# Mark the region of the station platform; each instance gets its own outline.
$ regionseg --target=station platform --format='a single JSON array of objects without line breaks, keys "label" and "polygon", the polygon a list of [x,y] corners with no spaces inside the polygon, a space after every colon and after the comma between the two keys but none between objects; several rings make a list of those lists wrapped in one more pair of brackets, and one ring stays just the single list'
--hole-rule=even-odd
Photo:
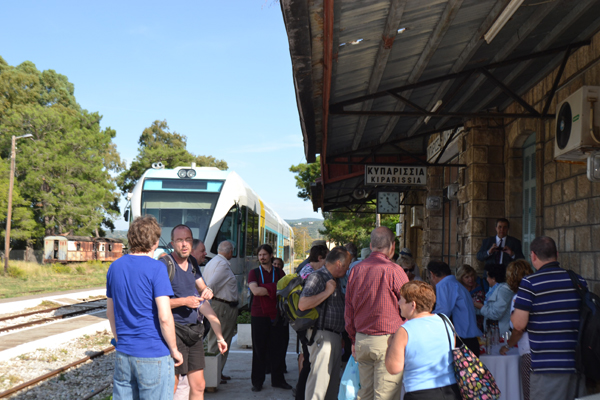
[{"label": "station platform", "polygon": [[[270,400],[293,399],[293,394],[292,390],[285,390],[271,387],[270,375],[266,375],[266,379],[261,392],[252,392],[251,376],[252,358],[252,349],[241,348],[237,343],[237,337],[234,337],[228,359],[224,369],[224,374],[233,378],[225,384],[221,384],[216,391],[212,393],[206,392],[205,399],[210,400],[228,400],[233,399],[240,400],[261,399]],[[295,351],[296,347],[296,335],[294,330],[290,328],[290,337],[286,359],[288,373],[285,374],[286,382],[295,388],[299,376],[298,368],[297,355]],[[187,399],[186,394],[178,392],[174,400],[180,400]]]}]

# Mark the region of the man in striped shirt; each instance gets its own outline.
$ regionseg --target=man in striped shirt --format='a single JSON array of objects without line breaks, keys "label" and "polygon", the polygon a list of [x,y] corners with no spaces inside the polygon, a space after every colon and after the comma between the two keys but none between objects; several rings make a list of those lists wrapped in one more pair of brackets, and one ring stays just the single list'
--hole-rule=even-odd
[{"label": "man in striped shirt", "polygon": [[388,373],[384,363],[388,338],[397,331],[403,323],[399,311],[400,288],[409,281],[402,268],[390,260],[395,252],[395,236],[388,227],[379,227],[371,232],[371,246],[372,254],[353,268],[349,277],[346,294],[346,305],[345,316],[346,330],[352,342],[352,352],[359,365],[360,383],[361,387],[358,392],[358,400],[382,400],[399,398],[403,374],[392,375]]},{"label": "man in striped shirt", "polygon": [[[557,400],[575,399],[576,387],[580,386],[579,394],[585,394],[585,382],[578,382],[575,366],[575,355],[580,317],[579,312],[581,301],[566,270],[562,269],[557,260],[558,254],[555,242],[551,237],[542,236],[535,239],[530,246],[532,263],[537,272],[532,275],[525,277],[521,282],[515,303],[515,308],[511,320],[516,330],[522,331],[527,329],[531,348],[532,372],[530,384],[530,395],[532,399]],[[585,279],[578,277],[583,285],[587,286]]]}]

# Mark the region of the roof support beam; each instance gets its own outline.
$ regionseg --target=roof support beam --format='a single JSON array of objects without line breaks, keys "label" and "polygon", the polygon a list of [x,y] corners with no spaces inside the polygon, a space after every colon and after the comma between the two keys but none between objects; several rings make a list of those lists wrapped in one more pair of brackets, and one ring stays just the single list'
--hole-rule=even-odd
[{"label": "roof support beam", "polygon": [[[465,47],[449,71],[451,73],[456,73],[462,70],[469,62],[480,47],[484,42],[483,36],[488,31],[495,21],[508,5],[511,0],[498,0],[486,18],[471,38],[469,42]],[[438,100],[442,99],[451,87],[452,81],[446,81],[441,83],[426,109],[432,109]],[[408,131],[407,136],[413,136],[416,131],[421,127],[424,122],[425,118],[421,117],[417,121]],[[446,100],[447,104],[458,92],[470,77],[469,74],[464,80],[456,91]]]},{"label": "roof support beam", "polygon": [[[381,40],[367,89],[368,94],[375,93],[378,89],[386,67],[393,43],[398,32],[400,22],[408,0],[392,0],[390,6],[384,30],[382,34],[382,40]],[[361,116],[357,124],[353,146],[354,150],[358,147],[368,120],[368,116]],[[373,100],[363,102],[361,109],[368,112],[372,108]]]},{"label": "roof support beam", "polygon": [[[551,61],[533,78],[526,83],[526,84],[519,88],[516,92],[522,95],[528,90],[540,81],[554,70],[556,66],[560,61],[562,57],[560,56],[561,55],[557,56]],[[600,18],[597,19],[574,40],[579,41],[588,40],[588,38],[597,32],[600,28]],[[501,109],[505,109],[509,106],[512,101],[506,101],[501,107]],[[576,47],[572,47],[571,50],[574,51]],[[569,12],[569,17],[571,14]]]},{"label": "roof support beam", "polygon": [[477,72],[481,68],[485,68],[489,70],[520,63],[529,60],[559,53],[563,53],[568,48],[577,49],[577,48],[590,45],[590,40],[581,41],[539,52],[533,53],[507,60],[492,63],[482,67],[473,68],[459,72],[437,77],[387,90],[343,101],[330,105],[330,110],[335,111],[343,110],[344,107],[366,101],[372,99],[388,96],[390,91],[399,92],[431,85],[459,78]]},{"label": "roof support beam", "polygon": [[[414,83],[420,78],[439,46],[448,29],[449,29],[461,6],[464,0],[449,0],[439,22],[433,31],[426,45],[407,80],[407,83]],[[399,120],[399,117],[392,117],[388,122],[380,138],[380,143],[384,143],[388,139]],[[396,104],[394,110],[401,111],[405,109],[405,104],[401,102]],[[408,99],[412,95],[412,90],[402,93],[402,96]]]},{"label": "roof support beam", "polygon": [[428,116],[432,118],[442,118],[446,119],[451,118],[486,118],[490,119],[503,118],[520,118],[537,119],[541,118],[546,119],[554,119],[554,114],[550,115],[542,116],[538,113],[536,114],[511,113],[461,112],[425,112],[425,113],[418,111],[350,111],[336,110],[329,113],[332,115],[360,115],[386,117],[409,117]]},{"label": "roof support beam", "polygon": [[[494,82],[502,91],[511,97],[518,103],[526,110],[531,114],[535,116],[540,116],[540,113],[536,110],[518,95],[505,85],[490,72],[485,69],[481,69],[482,74],[486,76],[486,77]],[[569,52],[569,50],[566,51]]]},{"label": "roof support beam", "polygon": [[[533,50],[535,52],[544,51],[557,39],[589,10],[589,8],[595,4],[595,0],[582,0],[577,3],[570,11],[540,42]],[[531,60],[515,67],[502,81],[507,85],[511,83],[519,76],[531,65]],[[482,109],[495,99],[500,93],[499,89],[495,89],[480,102],[478,109]],[[568,59],[571,49],[567,47],[565,57]],[[557,62],[552,62],[553,69]],[[566,60],[563,56],[563,63]],[[518,91],[517,91],[517,93],[523,93]]]},{"label": "roof support beam", "polygon": [[[492,62],[499,62],[509,56],[533,31],[546,17],[554,8],[558,6],[561,2],[555,1],[541,6],[527,22],[527,23],[519,28],[507,43],[505,47],[498,52]],[[459,109],[477,92],[485,80],[485,77],[480,76],[476,80],[463,95],[461,99],[454,103],[450,110],[455,111]],[[448,120],[447,119],[443,119],[435,126],[440,127]]]}]

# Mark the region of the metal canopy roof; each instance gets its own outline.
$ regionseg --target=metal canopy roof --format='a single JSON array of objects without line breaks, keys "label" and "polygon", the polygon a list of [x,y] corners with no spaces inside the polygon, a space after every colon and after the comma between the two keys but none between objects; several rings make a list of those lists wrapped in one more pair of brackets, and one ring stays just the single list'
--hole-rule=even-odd
[{"label": "metal canopy roof", "polygon": [[[600,0],[524,0],[493,39],[487,43],[484,36],[507,9],[520,0],[282,0],[281,5],[289,40],[295,86],[307,161],[313,163],[317,154],[321,154],[322,176],[313,193],[313,208],[321,207],[324,211],[364,202],[351,196],[354,190],[362,187],[364,164],[425,163],[427,142],[431,133],[458,128],[466,119],[478,117],[554,118],[548,112],[550,103],[529,106],[520,96],[560,65],[562,71],[570,54],[576,49],[589,44],[589,39],[600,29]],[[515,101],[520,103],[523,111],[519,114],[503,114],[502,110]],[[546,94],[551,101],[557,85]]]}]

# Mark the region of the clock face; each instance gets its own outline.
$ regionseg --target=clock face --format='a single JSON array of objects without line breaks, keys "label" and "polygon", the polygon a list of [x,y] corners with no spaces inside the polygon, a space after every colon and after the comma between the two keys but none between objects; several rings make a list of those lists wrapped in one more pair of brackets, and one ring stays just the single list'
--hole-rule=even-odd
[{"label": "clock face", "polygon": [[381,214],[399,214],[399,192],[379,192],[377,198],[377,212]]}]

